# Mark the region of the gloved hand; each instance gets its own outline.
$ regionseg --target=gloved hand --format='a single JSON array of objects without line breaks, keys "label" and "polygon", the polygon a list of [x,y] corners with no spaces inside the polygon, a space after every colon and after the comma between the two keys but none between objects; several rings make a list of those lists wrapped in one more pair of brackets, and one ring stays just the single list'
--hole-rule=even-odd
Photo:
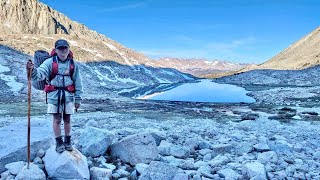
[{"label": "gloved hand", "polygon": [[26,65],[27,70],[33,70],[34,66],[34,63],[30,60],[29,60]]}]

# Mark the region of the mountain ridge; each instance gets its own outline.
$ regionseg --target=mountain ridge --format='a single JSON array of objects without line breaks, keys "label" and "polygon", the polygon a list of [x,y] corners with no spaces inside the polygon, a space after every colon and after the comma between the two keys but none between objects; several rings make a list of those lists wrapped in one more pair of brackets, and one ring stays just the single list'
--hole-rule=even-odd
[{"label": "mountain ridge", "polygon": [[149,65],[153,65],[154,61],[142,54],[134,51],[133,50],[122,45],[104,35],[100,34],[95,31],[91,30],[84,25],[72,20],[66,16],[41,2],[37,0],[1,0],[0,15],[1,19],[0,30],[3,32],[0,36],[0,43],[12,47],[30,55],[33,55],[34,50],[41,49],[49,51],[53,48],[54,41],[61,38],[68,40],[71,44],[71,48],[75,55],[75,59],[86,62],[90,62],[110,60],[126,65],[144,64]]},{"label": "mountain ridge", "polygon": [[169,57],[166,57],[158,59],[156,64],[158,68],[159,67],[167,68],[169,67],[177,69],[182,72],[191,74],[195,76],[202,76],[209,73],[219,73],[223,72],[230,71],[238,70],[248,65],[249,64],[241,63],[234,63],[226,61],[215,60],[211,61],[207,59],[203,58],[179,58]]},{"label": "mountain ridge", "polygon": [[320,63],[320,26],[315,29],[292,44],[290,45],[282,51],[277,54],[267,61],[258,65],[252,65],[246,66],[239,70],[216,74],[207,74],[203,77],[210,78],[217,78],[225,76],[230,76],[254,70],[264,69],[283,70],[300,70],[319,65]]}]

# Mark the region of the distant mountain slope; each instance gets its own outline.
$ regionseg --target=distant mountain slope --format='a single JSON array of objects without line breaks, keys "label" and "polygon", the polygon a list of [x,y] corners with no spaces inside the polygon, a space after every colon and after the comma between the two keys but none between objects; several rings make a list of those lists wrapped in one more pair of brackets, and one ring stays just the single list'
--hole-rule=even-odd
[{"label": "distant mountain slope", "polygon": [[301,69],[320,64],[320,27],[318,27],[310,33],[305,36],[272,58],[266,62],[260,65],[259,66],[260,69]]},{"label": "distant mountain slope", "polygon": [[319,75],[320,77],[320,64],[315,66],[300,70],[277,70],[265,69],[253,70],[229,76],[222,77],[214,80],[215,82],[233,84],[242,86],[261,85],[264,87],[273,86],[287,86],[285,87],[292,86],[320,86]]},{"label": "distant mountain slope", "polygon": [[1,33],[0,38],[0,43],[12,47],[30,55],[33,55],[34,50],[38,49],[51,50],[55,41],[60,38],[68,39],[71,43],[71,48],[75,53],[75,58],[79,60],[88,61],[98,61],[111,60],[126,65],[144,64],[147,65],[152,66],[154,62],[143,54],[134,51],[114,41],[109,38],[94,31],[79,23],[73,21],[64,15],[44,4],[35,0],[0,0],[0,29]]},{"label": "distant mountain slope", "polygon": [[320,64],[320,27],[317,27],[316,29],[288,47],[286,49],[279,53],[269,60],[259,65],[253,65],[247,66],[239,70],[225,73],[215,74],[208,74],[204,77],[210,78],[214,78],[233,75],[252,70],[259,69],[266,69],[289,70],[293,70],[302,69],[314,66]]},{"label": "distant mountain slope", "polygon": [[234,63],[223,61],[213,60],[215,61],[210,61],[206,59],[194,59],[196,58],[191,59],[177,58],[169,57],[165,57],[167,58],[162,58],[158,60],[157,59],[156,66],[160,67],[173,68],[174,68],[182,72],[188,73],[193,75],[196,76],[202,76],[206,74],[215,73],[219,73],[227,71],[231,71],[238,70],[246,66],[246,64]]}]

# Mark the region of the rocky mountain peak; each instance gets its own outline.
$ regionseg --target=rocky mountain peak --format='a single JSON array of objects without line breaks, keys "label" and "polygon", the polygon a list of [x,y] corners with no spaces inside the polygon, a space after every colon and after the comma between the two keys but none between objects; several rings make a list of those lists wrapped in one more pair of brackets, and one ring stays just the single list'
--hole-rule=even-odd
[{"label": "rocky mountain peak", "polygon": [[7,34],[40,34],[44,35],[61,34],[66,34],[79,37],[83,36],[87,38],[100,39],[105,38],[104,36],[96,32],[89,29],[82,24],[73,21],[64,15],[55,10],[48,6],[36,0],[1,0],[1,10],[0,14],[3,28]]},{"label": "rocky mountain peak", "polygon": [[128,65],[143,64],[152,65],[153,61],[142,54],[129,49],[105,36],[100,34],[95,31],[91,30],[84,25],[77,22],[73,21],[63,14],[36,0],[0,0],[0,23],[0,31],[2,32],[0,36],[0,43],[6,45],[23,52],[32,55],[35,50],[40,49],[51,51],[55,40],[62,38],[70,41],[72,51],[73,51],[77,60],[88,61],[100,61],[111,60],[123,64]]}]

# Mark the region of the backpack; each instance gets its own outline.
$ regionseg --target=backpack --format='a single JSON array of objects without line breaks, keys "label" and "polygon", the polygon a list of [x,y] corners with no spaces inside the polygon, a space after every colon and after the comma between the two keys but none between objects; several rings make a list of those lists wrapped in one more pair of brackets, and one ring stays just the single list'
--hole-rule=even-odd
[{"label": "backpack", "polygon": [[[55,77],[58,73],[58,64],[55,49],[53,49],[50,54],[46,51],[42,50],[39,50],[35,51],[34,60],[34,67],[37,68],[47,59],[53,57],[51,74],[49,78],[41,81],[32,81],[32,83],[33,87],[39,90],[45,90],[47,93],[46,88],[53,88],[54,91],[54,87],[50,85],[51,80],[55,78]],[[70,51],[69,55],[68,53],[68,58],[71,60],[69,69],[70,73],[69,74],[72,80],[73,71],[74,73],[74,68],[73,53]]]}]

